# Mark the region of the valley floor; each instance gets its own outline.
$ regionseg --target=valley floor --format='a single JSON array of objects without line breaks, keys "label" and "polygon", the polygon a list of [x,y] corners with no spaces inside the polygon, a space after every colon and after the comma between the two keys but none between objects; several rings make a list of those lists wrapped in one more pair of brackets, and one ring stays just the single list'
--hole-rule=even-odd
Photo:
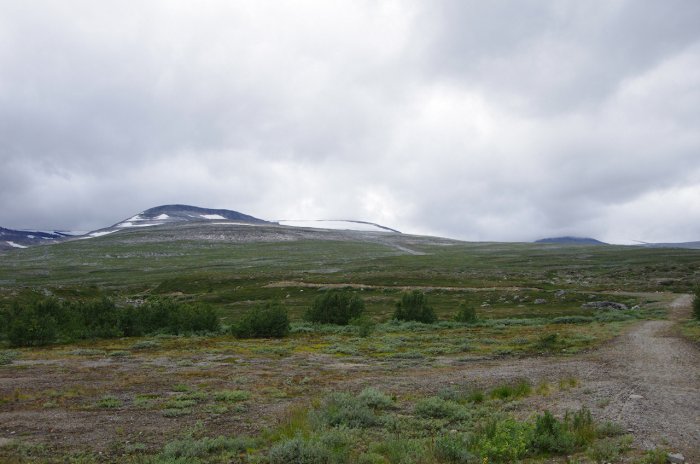
[{"label": "valley floor", "polygon": [[40,444],[65,453],[84,450],[113,458],[133,452],[134,446],[153,452],[189,428],[203,427],[209,436],[256,435],[289,419],[290,410],[313,403],[320,393],[332,391],[357,391],[373,386],[403,401],[449,389],[484,389],[519,379],[528,379],[537,392],[509,406],[511,413],[523,419],[546,408],[559,415],[586,405],[596,419],[616,421],[634,437],[634,445],[641,450],[659,446],[684,454],[688,462],[700,462],[700,351],[678,335],[675,321],[688,315],[691,297],[681,294],[668,304],[670,320],[641,321],[627,327],[621,335],[594,350],[570,356],[495,357],[437,357],[428,362],[418,359],[386,359],[348,356],[340,357],[316,351],[285,353],[271,341],[249,356],[217,348],[217,339],[201,339],[196,349],[175,349],[164,339],[162,348],[142,344],[123,356],[106,341],[96,348],[79,347],[43,349],[0,369],[0,449],[14,443]]}]

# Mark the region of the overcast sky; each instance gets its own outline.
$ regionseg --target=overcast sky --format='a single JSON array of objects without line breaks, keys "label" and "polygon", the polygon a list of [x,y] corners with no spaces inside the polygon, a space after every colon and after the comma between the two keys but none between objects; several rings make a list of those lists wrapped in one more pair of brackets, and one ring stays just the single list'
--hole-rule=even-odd
[{"label": "overcast sky", "polygon": [[559,235],[591,236],[611,242],[700,240],[700,4],[697,0],[571,1],[360,0],[190,1],[0,0],[0,227],[88,230],[110,225],[152,206],[173,203],[232,209],[266,219],[357,219],[377,222],[399,230],[473,240],[525,241]]}]

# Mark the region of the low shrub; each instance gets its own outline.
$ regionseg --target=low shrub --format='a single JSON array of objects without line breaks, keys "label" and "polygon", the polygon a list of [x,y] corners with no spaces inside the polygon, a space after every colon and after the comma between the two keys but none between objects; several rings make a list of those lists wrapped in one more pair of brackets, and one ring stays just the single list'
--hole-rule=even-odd
[{"label": "low shrub", "polygon": [[538,349],[549,350],[555,349],[559,345],[560,341],[559,334],[557,333],[550,333],[539,336],[535,345]]},{"label": "low shrub", "polygon": [[281,338],[287,336],[290,330],[290,324],[287,310],[280,303],[268,303],[262,306],[259,306],[248,313],[236,324],[231,327],[231,331],[237,338]]},{"label": "low shrub", "polygon": [[285,440],[272,446],[268,455],[269,464],[288,464],[292,463],[299,464],[330,464],[332,462],[332,453],[318,442],[305,440],[299,436],[294,438]]},{"label": "low shrub", "polygon": [[325,398],[320,408],[313,413],[316,420],[323,425],[332,427],[343,426],[350,428],[365,428],[374,426],[379,423],[379,419],[372,408],[362,400],[345,393],[332,393]]},{"label": "low shrub", "polygon": [[15,351],[7,350],[3,350],[5,351],[0,351],[0,365],[8,365],[12,363],[13,361],[19,357],[19,352]]},{"label": "low shrub", "polygon": [[494,462],[500,462],[509,463],[517,461],[524,457],[527,453],[533,426],[529,423],[517,421],[511,418],[507,418],[500,420],[492,420],[486,423],[478,437],[475,437],[475,448],[480,456]]},{"label": "low shrub", "polygon": [[380,391],[371,387],[367,387],[358,395],[358,399],[364,404],[372,408],[381,410],[393,408],[395,405],[394,401],[391,397]]},{"label": "low shrub", "polygon": [[370,447],[370,452],[374,455],[380,455],[385,458],[379,462],[383,463],[410,464],[419,464],[435,462],[429,443],[427,443],[423,440],[402,438],[386,439]]},{"label": "low shrub", "polygon": [[531,441],[531,449],[536,452],[548,452],[560,454],[569,453],[575,449],[576,445],[573,434],[569,431],[565,424],[556,419],[549,411],[545,411],[543,415],[537,417]]},{"label": "low shrub", "polygon": [[475,462],[477,461],[476,456],[469,450],[472,445],[468,437],[461,434],[452,433],[440,436],[435,441],[435,455],[440,459],[451,463],[464,464]]},{"label": "low shrub", "polygon": [[698,320],[700,320],[700,287],[697,287],[694,293],[692,306],[693,312],[693,317]]},{"label": "low shrub", "polygon": [[532,392],[532,385],[528,380],[523,379],[513,384],[505,384],[497,387],[490,391],[490,398],[504,400],[511,399],[515,399],[527,396]]},{"label": "low shrub", "polygon": [[112,409],[119,408],[122,404],[121,400],[119,400],[116,396],[110,395],[104,395],[101,399],[97,401],[96,406],[102,408]]},{"label": "low shrub", "polygon": [[375,329],[376,325],[369,317],[365,316],[361,316],[351,320],[350,323],[353,326],[357,328],[358,336],[364,338],[368,337]]},{"label": "low shrub", "polygon": [[459,307],[457,312],[454,318],[456,322],[469,323],[473,323],[477,321],[476,309],[472,305],[462,302]]},{"label": "low shrub", "polygon": [[574,315],[570,316],[565,316],[557,317],[553,318],[551,322],[555,324],[572,324],[589,323],[594,321],[594,317],[584,316],[579,316]]},{"label": "low shrub", "polygon": [[396,308],[393,318],[400,321],[413,321],[431,324],[438,320],[433,309],[428,303],[427,295],[419,290],[414,290],[413,292],[403,293],[401,300],[396,304]]},{"label": "low shrub", "polygon": [[439,397],[430,397],[419,400],[414,407],[414,411],[416,415],[428,418],[445,418],[453,420],[465,419],[467,412],[463,406],[456,402],[451,400],[446,400]]},{"label": "low shrub", "polygon": [[364,302],[359,296],[347,291],[330,290],[325,292],[314,299],[311,307],[306,312],[304,316],[305,320],[315,323],[345,325],[349,324],[352,319],[360,318],[365,308]]},{"label": "low shrub", "polygon": [[168,459],[179,459],[183,462],[189,462],[193,459],[205,458],[212,455],[224,452],[243,453],[248,448],[254,446],[254,441],[247,438],[237,438],[220,436],[215,438],[208,438],[208,437],[197,439],[190,437],[173,441],[165,445],[162,451],[158,457]]}]

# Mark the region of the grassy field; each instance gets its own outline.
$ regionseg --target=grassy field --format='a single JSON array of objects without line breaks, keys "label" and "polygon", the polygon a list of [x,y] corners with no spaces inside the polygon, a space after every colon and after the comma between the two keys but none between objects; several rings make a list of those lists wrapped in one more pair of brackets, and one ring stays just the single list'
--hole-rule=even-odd
[{"label": "grassy field", "polygon": [[[587,395],[575,372],[557,371],[535,378],[497,376],[471,377],[460,374],[475,363],[509,364],[509,359],[571,357],[604,344],[641,319],[665,318],[665,307],[676,293],[689,293],[700,279],[700,251],[607,246],[597,247],[462,242],[391,234],[291,232],[279,227],[186,226],[182,229],[133,230],[97,238],[7,252],[0,257],[0,306],[36,293],[68,300],[107,296],[122,304],[158,296],[211,304],[227,327],[265,301],[280,300],[292,319],[291,336],[281,339],[239,340],[224,334],[106,339],[28,349],[0,347],[0,459],[9,462],[287,462],[427,463],[432,462],[607,462],[617,459],[654,460],[629,448],[629,440],[618,426],[597,419],[595,407],[587,430],[582,429],[587,411],[578,407],[568,412],[576,421],[554,406],[559,452],[541,444],[541,410],[556,398]],[[340,287],[363,297],[372,326],[368,334],[356,326],[313,325],[301,318],[319,292]],[[424,290],[440,321],[435,324],[391,321],[395,305],[405,290]],[[460,303],[475,306],[479,320],[472,325],[452,321]],[[600,310],[581,307],[587,302],[623,302],[630,310]],[[697,337],[697,323],[684,324],[686,334]]]}]

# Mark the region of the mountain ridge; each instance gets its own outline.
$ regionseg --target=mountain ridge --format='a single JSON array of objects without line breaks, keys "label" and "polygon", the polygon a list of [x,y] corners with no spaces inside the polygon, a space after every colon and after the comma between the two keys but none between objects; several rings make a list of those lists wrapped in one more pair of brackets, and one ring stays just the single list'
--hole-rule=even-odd
[{"label": "mountain ridge", "polygon": [[587,237],[565,236],[559,237],[552,237],[540,239],[535,241],[534,243],[553,244],[581,245],[608,245],[608,243],[603,242],[593,238]]}]

